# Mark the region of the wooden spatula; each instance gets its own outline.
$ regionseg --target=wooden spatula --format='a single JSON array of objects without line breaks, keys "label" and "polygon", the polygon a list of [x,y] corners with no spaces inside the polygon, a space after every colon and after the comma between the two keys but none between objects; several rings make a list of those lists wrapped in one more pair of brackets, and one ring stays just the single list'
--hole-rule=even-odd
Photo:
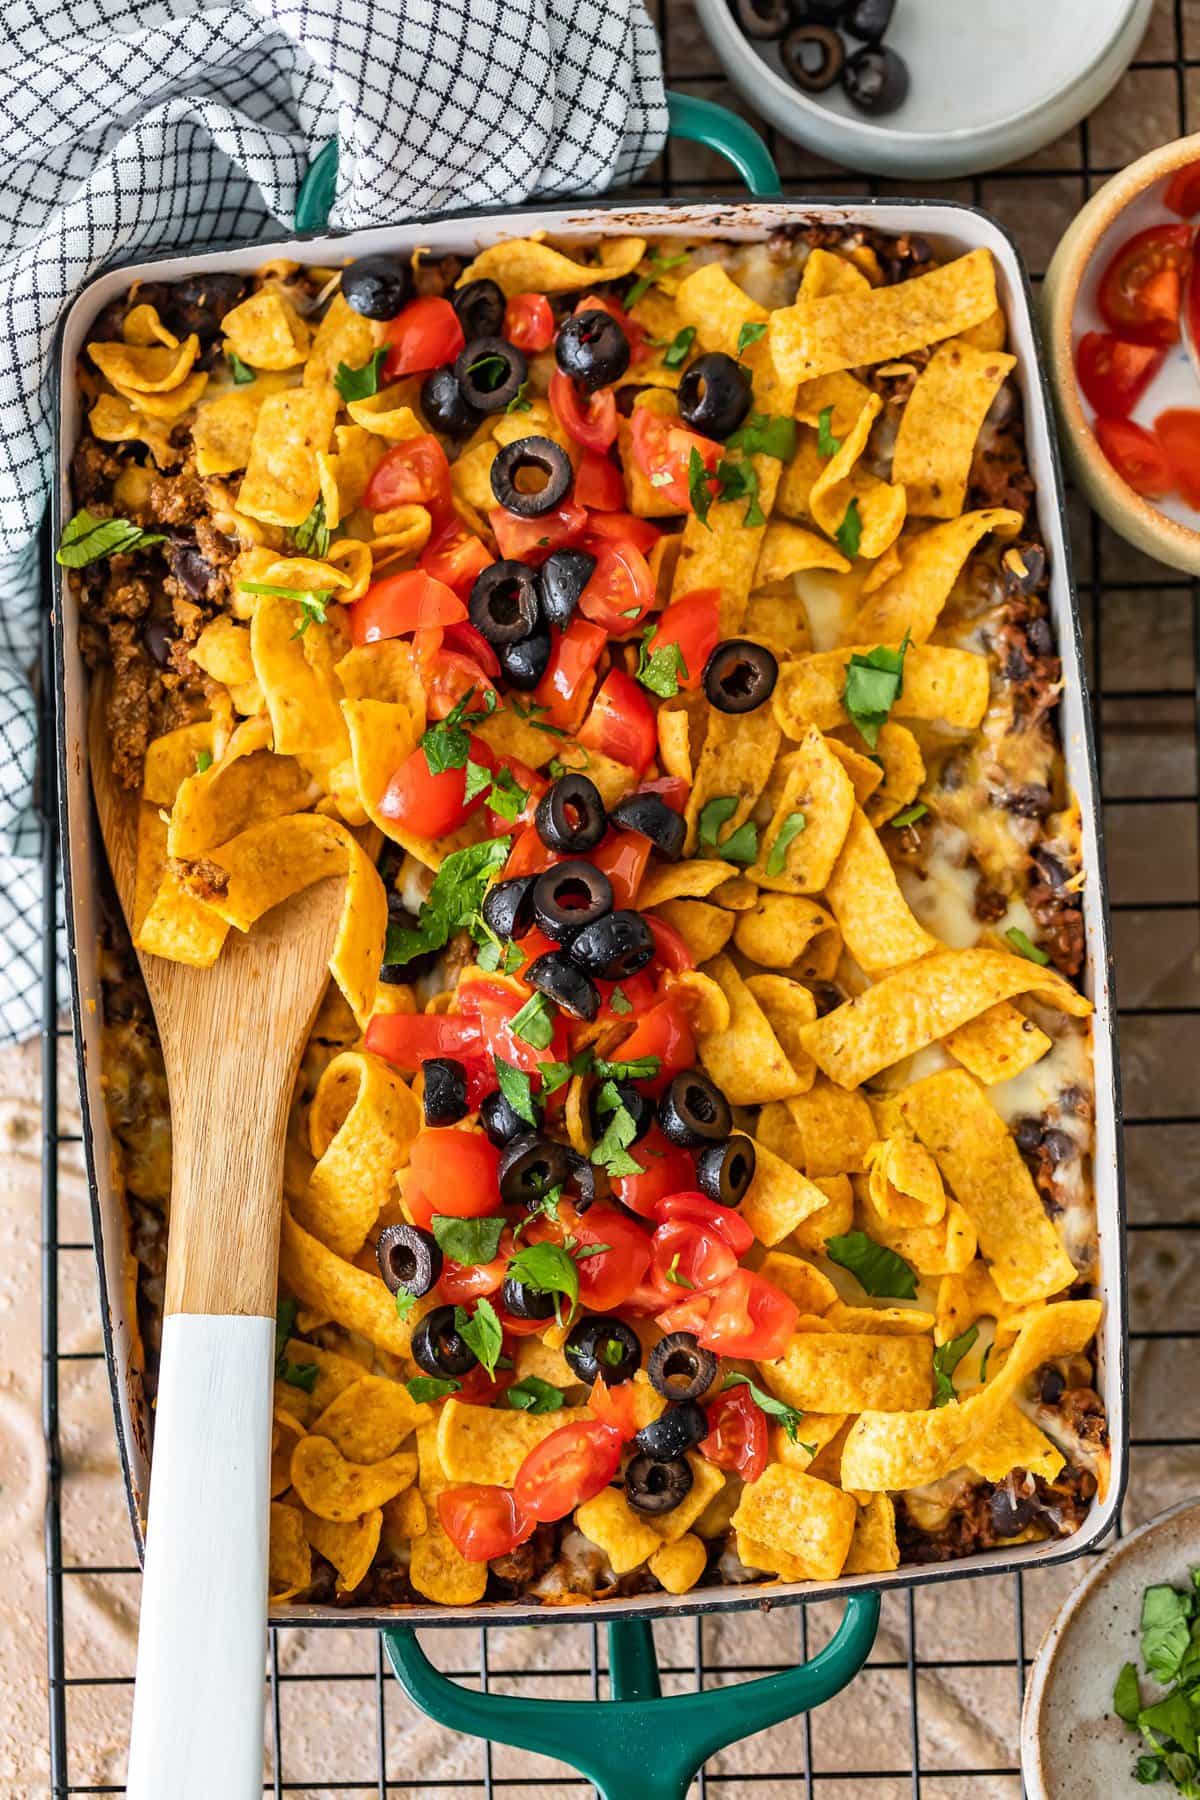
[{"label": "wooden spatula", "polygon": [[[203,971],[147,955],[141,962],[166,1065],[172,1121],[172,1181],[164,1318],[127,1794],[130,1800],[255,1800],[262,1787],[269,1484],[277,1265],[285,1128],[298,1062],[325,986],[345,884],[327,878],[277,908],[246,934],[231,932],[215,966]],[[96,683],[89,722],[91,774],[101,829],[123,911],[132,919],[138,798],[117,787],[111,770],[102,682]]]}]

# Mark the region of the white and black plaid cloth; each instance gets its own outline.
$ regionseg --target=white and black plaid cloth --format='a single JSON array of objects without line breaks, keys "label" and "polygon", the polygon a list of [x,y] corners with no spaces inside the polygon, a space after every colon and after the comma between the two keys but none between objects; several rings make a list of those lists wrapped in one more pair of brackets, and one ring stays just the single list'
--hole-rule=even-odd
[{"label": "white and black plaid cloth", "polygon": [[655,157],[666,132],[666,109],[656,37],[639,0],[220,0],[201,9],[193,0],[18,0],[0,9],[0,466],[0,1043],[24,1036],[37,1026],[42,932],[37,823],[31,804],[37,721],[27,675],[34,658],[38,596],[34,539],[47,501],[51,444],[47,365],[56,319],[82,283],[101,266],[141,252],[250,239],[266,225],[292,223],[299,185],[315,152],[336,134],[341,148],[333,225],[349,228],[472,207],[509,207],[536,195],[588,195],[629,181]]}]

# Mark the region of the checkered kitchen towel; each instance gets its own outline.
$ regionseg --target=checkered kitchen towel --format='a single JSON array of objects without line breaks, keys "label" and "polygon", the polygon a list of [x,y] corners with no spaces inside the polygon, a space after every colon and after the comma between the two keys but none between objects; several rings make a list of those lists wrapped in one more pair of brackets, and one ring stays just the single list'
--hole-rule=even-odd
[{"label": "checkered kitchen towel", "polygon": [[51,437],[46,367],[56,320],[79,287],[99,266],[138,253],[242,238],[292,221],[299,184],[315,151],[336,134],[341,147],[334,225],[349,228],[471,207],[509,207],[535,196],[587,195],[627,182],[647,166],[664,141],[666,112],[657,41],[639,0],[211,0],[9,0],[0,12],[0,362],[0,1043],[26,1035],[37,1025],[42,928],[36,864],[39,836],[30,796],[37,736],[28,672],[34,656],[38,599],[33,541],[47,496]]}]

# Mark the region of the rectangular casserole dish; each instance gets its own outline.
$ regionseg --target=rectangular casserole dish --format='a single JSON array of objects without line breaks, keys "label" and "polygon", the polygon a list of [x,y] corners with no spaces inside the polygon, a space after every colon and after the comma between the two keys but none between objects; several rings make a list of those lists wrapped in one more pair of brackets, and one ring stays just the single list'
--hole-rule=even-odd
[{"label": "rectangular casserole dish", "polygon": [[[1127,1468],[1125,1296],[1122,1244],[1123,1213],[1114,1004],[1102,857],[1098,786],[1062,508],[1061,478],[1026,277],[1015,247],[997,224],[973,209],[947,203],[857,200],[852,204],[785,201],[543,209],[279,241],[272,252],[316,264],[385,249],[475,252],[509,236],[547,230],[559,240],[636,233],[754,240],[787,223],[866,224],[890,234],[918,230],[945,256],[985,246],[991,253],[1018,363],[1031,472],[1037,484],[1039,524],[1053,564],[1049,603],[1064,668],[1060,723],[1067,777],[1081,807],[1088,993],[1094,1003],[1095,1124],[1094,1187],[1104,1316],[1099,1337],[1098,1384],[1107,1409],[1112,1451],[1111,1485],[1071,1539],[996,1548],[961,1560],[819,1583],[707,1588],[673,1600],[661,1594],[546,1608],[521,1601],[457,1608],[426,1605],[383,1610],[294,1604],[271,1616],[278,1623],[369,1625],[573,1621],[737,1609],[1042,1565],[1070,1559],[1096,1543],[1116,1519]],[[60,577],[55,614],[60,790],[77,1053],[108,1366],[134,1536],[142,1553],[150,1461],[148,1402],[132,1354],[136,1340],[123,1208],[111,1180],[111,1150],[101,1082],[101,997],[98,950],[98,863],[102,852],[90,802],[86,741],[86,673],[78,650],[74,596]],[[58,352],[56,535],[70,511],[69,458],[80,428],[80,398],[73,372],[95,316],[129,284],[131,266],[100,274],[81,294],[65,317]],[[141,262],[135,270],[142,279],[172,281],[201,270],[252,269],[264,259],[262,243],[225,253],[208,251]]]}]

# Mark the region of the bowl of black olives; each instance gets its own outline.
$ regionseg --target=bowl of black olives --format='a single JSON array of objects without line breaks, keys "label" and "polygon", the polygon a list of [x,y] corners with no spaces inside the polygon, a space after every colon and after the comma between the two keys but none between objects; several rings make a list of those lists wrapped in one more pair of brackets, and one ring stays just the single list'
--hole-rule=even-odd
[{"label": "bowl of black olives", "polygon": [[701,21],[730,78],[749,102],[784,134],[823,157],[876,174],[924,180],[972,174],[1026,156],[1071,128],[1103,99],[1127,67],[1145,29],[1154,0],[1055,0],[1053,29],[1047,29],[1046,0],[984,0],[958,7],[941,0],[696,0]]}]

